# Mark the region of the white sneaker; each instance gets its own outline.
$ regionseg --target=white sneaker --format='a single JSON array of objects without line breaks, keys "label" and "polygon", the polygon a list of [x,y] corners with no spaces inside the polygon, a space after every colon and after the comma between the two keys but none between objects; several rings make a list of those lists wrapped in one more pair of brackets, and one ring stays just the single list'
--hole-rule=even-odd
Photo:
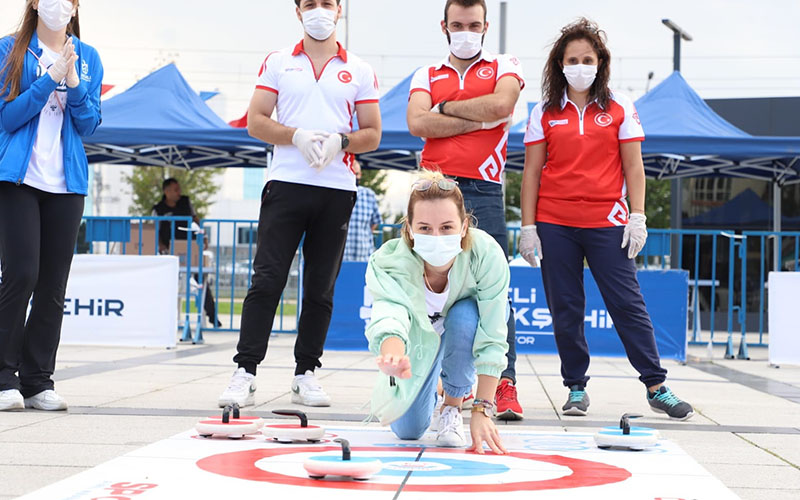
[{"label": "white sneaker", "polygon": [[255,376],[246,372],[244,368],[238,368],[234,373],[228,386],[219,398],[218,403],[219,407],[223,407],[235,403],[242,407],[254,405],[254,395],[256,388]]},{"label": "white sneaker", "polygon": [[291,387],[292,393],[292,403],[315,407],[326,407],[331,405],[331,398],[326,394],[316,378],[313,371],[307,370],[304,375],[296,375],[293,380]]},{"label": "white sneaker", "polygon": [[438,429],[439,421],[444,400],[443,396],[437,393],[435,406],[429,428],[432,431],[437,431]]},{"label": "white sneaker", "polygon": [[23,397],[19,391],[15,389],[0,391],[0,411],[15,410],[20,410],[25,408],[25,403]]},{"label": "white sneaker", "polygon": [[444,447],[465,447],[466,443],[463,424],[463,418],[459,408],[445,405],[442,408],[438,424],[437,441],[437,445]]},{"label": "white sneaker", "polygon": [[33,408],[48,411],[60,411],[67,410],[68,406],[66,401],[53,390],[45,390],[29,398],[24,398],[24,404],[25,408]]}]

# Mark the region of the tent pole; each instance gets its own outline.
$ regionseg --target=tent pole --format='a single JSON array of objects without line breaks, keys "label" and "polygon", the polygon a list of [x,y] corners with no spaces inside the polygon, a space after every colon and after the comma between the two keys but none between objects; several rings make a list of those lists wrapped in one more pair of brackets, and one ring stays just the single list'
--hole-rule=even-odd
[{"label": "tent pole", "polygon": [[[773,232],[778,233],[781,231],[782,193],[782,188],[780,183],[776,181],[772,182],[773,188]],[[781,264],[779,261],[781,239],[780,235],[776,234],[774,240],[774,246],[773,250],[774,256],[774,266],[773,270],[777,272],[781,271]]]}]

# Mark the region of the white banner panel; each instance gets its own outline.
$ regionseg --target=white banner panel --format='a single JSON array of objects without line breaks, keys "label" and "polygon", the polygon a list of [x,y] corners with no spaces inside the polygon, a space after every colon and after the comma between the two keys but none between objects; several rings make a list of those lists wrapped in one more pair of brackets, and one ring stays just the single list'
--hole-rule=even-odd
[{"label": "white banner panel", "polygon": [[769,316],[769,362],[776,365],[785,364],[793,364],[800,365],[800,323],[800,312],[797,301],[800,296],[800,272],[770,272],[768,284]]},{"label": "white banner panel", "polygon": [[73,261],[67,288],[61,339],[61,344],[71,344],[152,347],[174,347],[177,339],[177,322],[179,267],[179,258],[174,256],[102,255],[75,255]]}]

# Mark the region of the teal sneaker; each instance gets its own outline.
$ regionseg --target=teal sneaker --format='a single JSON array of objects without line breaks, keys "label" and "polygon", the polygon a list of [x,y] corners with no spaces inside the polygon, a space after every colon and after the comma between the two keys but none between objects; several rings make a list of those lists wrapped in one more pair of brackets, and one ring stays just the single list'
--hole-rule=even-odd
[{"label": "teal sneaker", "polygon": [[687,420],[694,415],[694,411],[691,405],[677,397],[668,387],[662,385],[654,394],[648,391],[647,398],[649,405],[654,412],[667,414],[672,419],[683,421]]},{"label": "teal sneaker", "polygon": [[570,391],[567,402],[565,404],[562,409],[564,415],[579,416],[583,416],[587,415],[588,409],[590,402],[588,395],[585,390],[585,387],[580,385],[574,385],[570,387]]}]

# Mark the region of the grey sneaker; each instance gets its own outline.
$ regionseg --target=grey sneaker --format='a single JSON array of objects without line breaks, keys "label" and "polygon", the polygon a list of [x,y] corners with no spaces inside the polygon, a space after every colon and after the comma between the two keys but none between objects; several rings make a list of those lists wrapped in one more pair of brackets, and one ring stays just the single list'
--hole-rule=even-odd
[{"label": "grey sneaker", "polygon": [[567,401],[562,408],[563,414],[565,415],[578,416],[583,416],[587,415],[588,409],[590,402],[589,397],[585,390],[585,387],[580,385],[574,385],[570,387],[570,392]]},{"label": "grey sneaker", "polygon": [[19,390],[15,389],[10,389],[8,390],[0,391],[0,411],[17,410],[21,410],[25,408],[24,400]]},{"label": "grey sneaker", "polygon": [[242,407],[254,405],[254,395],[256,388],[255,376],[246,372],[245,368],[238,368],[234,373],[227,387],[218,399],[218,406],[223,408],[231,404],[235,403]]},{"label": "grey sneaker", "polygon": [[683,421],[687,420],[694,415],[694,411],[691,405],[677,397],[668,387],[662,385],[654,394],[648,391],[647,398],[648,402],[652,410],[657,413],[663,413],[668,415],[672,419]]}]

